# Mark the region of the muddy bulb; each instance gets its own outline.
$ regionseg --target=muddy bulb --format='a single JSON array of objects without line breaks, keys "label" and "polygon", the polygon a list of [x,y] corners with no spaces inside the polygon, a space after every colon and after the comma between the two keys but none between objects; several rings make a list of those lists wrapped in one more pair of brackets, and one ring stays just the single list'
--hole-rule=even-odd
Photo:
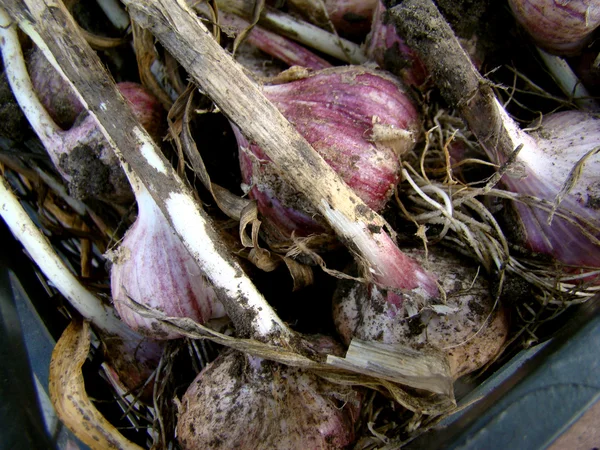
[{"label": "muddy bulb", "polygon": [[212,363],[204,369],[192,383],[183,397],[177,427],[177,438],[182,448],[188,450],[204,448],[219,449],[246,449],[250,450],[271,449],[343,449],[354,441],[354,423],[358,418],[362,396],[350,387],[331,383],[311,373],[230,350],[226,350]]},{"label": "muddy bulb", "polygon": [[493,303],[487,283],[474,266],[444,250],[431,247],[426,258],[423,249],[402,250],[411,258],[429,269],[445,292],[445,302],[440,295],[434,296],[415,290],[398,293],[382,289],[375,284],[361,284],[350,281],[341,281],[334,297],[334,318],[338,332],[346,344],[353,338],[390,344],[402,344],[418,348],[429,346],[445,351],[449,359],[452,377],[457,378],[482,366],[498,353],[506,339],[508,326],[504,310],[492,311]]}]

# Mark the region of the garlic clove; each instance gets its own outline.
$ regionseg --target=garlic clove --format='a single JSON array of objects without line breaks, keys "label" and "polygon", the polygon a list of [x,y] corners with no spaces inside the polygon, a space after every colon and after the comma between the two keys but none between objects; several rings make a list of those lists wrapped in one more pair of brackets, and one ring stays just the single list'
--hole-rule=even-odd
[{"label": "garlic clove", "polygon": [[177,425],[177,437],[182,449],[275,449],[342,449],[354,441],[354,424],[358,417],[361,403],[361,394],[351,387],[329,382],[312,373],[295,368],[271,362],[230,350],[226,350],[212,363],[204,369],[192,383],[183,397]]},{"label": "garlic clove", "polygon": [[148,307],[159,310],[168,316],[189,318],[199,323],[204,323],[211,319],[225,316],[225,311],[212,286],[207,280],[148,192],[143,187],[136,197],[138,204],[138,217],[133,225],[128,231],[116,253],[112,256],[113,264],[111,271],[111,291],[114,304],[123,321],[134,330],[145,336],[157,339],[172,339],[182,337],[179,333],[169,330],[157,320],[143,317],[129,307],[131,299]]},{"label": "garlic clove", "polygon": [[524,27],[539,47],[553,54],[568,56],[576,55],[591,39],[594,31],[600,24],[600,4],[595,0],[509,0],[509,4],[517,21]]},{"label": "garlic clove", "polygon": [[341,281],[334,297],[334,318],[338,332],[346,344],[353,338],[390,344],[399,343],[417,348],[428,345],[446,351],[450,361],[453,377],[457,378],[482,366],[497,354],[506,340],[508,328],[504,310],[492,311],[493,303],[487,283],[478,272],[476,268],[445,250],[434,247],[428,249],[427,258],[423,249],[402,250],[410,257],[435,274],[446,296],[424,296],[415,291],[404,290],[399,293],[384,290],[375,284],[366,285],[350,281]]},{"label": "garlic clove", "polygon": [[[405,90],[395,79],[380,72],[356,66],[349,66],[322,70],[288,83],[265,86],[264,93],[328,163],[371,209],[382,210],[397,184],[400,166],[399,157],[413,147],[420,133],[418,114]],[[250,195],[258,201],[259,211],[265,216],[285,235],[295,234],[302,236],[327,228],[324,222],[303,197],[280,179],[277,169],[256,145],[248,143],[240,132],[235,132],[238,142],[242,175],[245,184],[252,186]]]}]

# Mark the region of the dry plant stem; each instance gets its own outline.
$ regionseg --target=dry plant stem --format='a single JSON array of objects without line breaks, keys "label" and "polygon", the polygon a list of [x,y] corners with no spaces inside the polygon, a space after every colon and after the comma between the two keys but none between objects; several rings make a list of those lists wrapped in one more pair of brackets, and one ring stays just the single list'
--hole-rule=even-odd
[{"label": "dry plant stem", "polygon": [[[12,16],[41,49],[46,57],[71,84],[84,106],[97,121],[100,129],[112,149],[122,161],[125,168],[134,173],[140,178],[156,203],[213,285],[240,334],[264,339],[272,337],[282,342],[288,340],[292,333],[278,317],[221,243],[209,219],[146,132],[134,117],[130,109],[96,55],[78,31],[76,25],[62,3],[50,0],[31,0],[26,2],[10,1],[4,5]],[[7,19],[1,25],[8,26]]]},{"label": "dry plant stem", "polygon": [[506,113],[494,94],[491,87],[475,68],[450,27],[435,5],[432,0],[406,0],[390,10],[390,16],[394,22],[401,36],[405,38],[409,46],[417,51],[447,102],[458,110],[487,152],[495,156],[494,160],[502,162],[522,143],[529,143],[530,139]]},{"label": "dry plant stem", "polygon": [[426,296],[437,297],[438,290],[432,277],[400,251],[386,231],[386,222],[375,213],[355,194],[262,93],[259,87],[246,77],[240,66],[221,48],[201,21],[184,3],[176,0],[129,0],[125,1],[133,19],[143,27],[147,27],[200,85],[204,91],[217,105],[244,133],[248,139],[258,144],[274,163],[283,179],[306,196],[308,200],[323,216],[335,231],[338,237],[368,265],[375,280],[388,287],[406,289],[425,288]]},{"label": "dry plant stem", "polygon": [[[367,61],[367,58],[359,46],[351,41],[341,38],[318,27],[281,12],[269,7],[265,7],[260,17],[259,23],[275,32],[350,64],[361,64]],[[255,5],[255,0],[218,0],[217,5],[221,9],[249,19],[253,16]]]}]

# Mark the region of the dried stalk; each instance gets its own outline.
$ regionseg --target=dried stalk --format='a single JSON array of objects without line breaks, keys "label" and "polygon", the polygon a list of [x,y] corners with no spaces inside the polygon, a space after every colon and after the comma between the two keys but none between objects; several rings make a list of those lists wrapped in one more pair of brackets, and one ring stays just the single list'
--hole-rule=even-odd
[{"label": "dried stalk", "polygon": [[[29,35],[63,77],[68,80],[84,106],[97,121],[101,131],[127,171],[134,173],[139,177],[165,216],[213,285],[240,335],[269,338],[279,342],[288,341],[293,334],[276,314],[220,241],[208,217],[149,136],[135,118],[98,57],[87,44],[79,32],[75,23],[61,2],[50,0],[29,0],[25,2],[9,1],[4,5],[25,33]],[[12,28],[5,18],[2,25],[8,29]]]},{"label": "dried stalk", "polygon": [[364,203],[338,176],[262,93],[259,87],[246,77],[242,69],[225,50],[221,48],[199,18],[185,3],[175,0],[126,0],[128,8],[133,19],[143,27],[148,28],[199,84],[205,93],[216,103],[220,110],[246,134],[247,138],[261,147],[277,168],[283,180],[305,195],[314,208],[326,219],[342,242],[348,246],[368,268],[376,281],[391,289],[405,288],[409,284],[411,289],[423,288],[431,296],[436,296],[438,291],[428,275],[396,247],[391,236],[386,231],[387,225],[382,217],[370,210]]},{"label": "dried stalk", "polygon": [[462,47],[449,25],[431,0],[406,0],[391,9],[389,13],[400,34],[419,55],[448,103],[457,109],[488,154],[495,155],[494,161],[504,162],[506,157],[522,144],[529,145],[530,139],[507,114],[495,96],[490,83],[481,76]]}]

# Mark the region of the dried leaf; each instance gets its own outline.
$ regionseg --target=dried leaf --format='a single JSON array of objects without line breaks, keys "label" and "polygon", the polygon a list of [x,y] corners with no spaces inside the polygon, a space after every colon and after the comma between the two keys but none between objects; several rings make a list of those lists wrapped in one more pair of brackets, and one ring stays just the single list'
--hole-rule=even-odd
[{"label": "dried leaf", "polygon": [[126,38],[113,38],[97,35],[90,32],[80,27],[80,31],[90,46],[96,50],[106,50],[121,46],[127,43],[128,39]]},{"label": "dried leaf", "polygon": [[[380,391],[390,396],[401,405],[414,412],[431,415],[440,415],[456,407],[453,392],[444,386],[445,381],[431,383],[435,390],[448,392],[444,394],[434,394],[424,386],[427,382],[421,384],[426,392],[413,393],[403,388],[397,375],[393,376],[397,382],[390,381],[379,375],[369,375],[358,365],[345,368],[337,367],[331,364],[328,357],[327,363],[322,363],[289,349],[249,339],[238,338],[220,333],[186,318],[167,317],[160,311],[149,308],[128,298],[130,308],[143,316],[158,320],[165,325],[192,339],[208,339],[216,343],[265,359],[315,372],[321,377],[338,384],[362,386]],[[403,361],[415,368],[414,373],[435,374],[441,370],[440,380],[444,378],[444,373],[450,369],[446,367],[445,354],[438,360],[434,351],[417,351],[410,349],[413,353],[405,352]],[[398,372],[407,372],[403,375],[408,382],[404,386],[414,386],[415,382],[410,375],[410,369],[399,368]],[[421,358],[421,362],[411,362],[411,358],[415,361]]]},{"label": "dried leaf", "polygon": [[294,284],[293,291],[296,291],[304,287],[312,285],[314,281],[313,271],[311,267],[307,265],[299,263],[293,259],[287,257],[283,257],[282,260],[286,265],[293,279]]},{"label": "dried leaf", "polygon": [[86,322],[72,321],[63,333],[53,351],[50,367],[49,382],[50,397],[60,419],[79,439],[93,449],[103,450],[108,449],[128,449],[133,450],[142,448],[123,437],[116,428],[107,421],[95,407],[86,394],[83,376],[81,369],[88,355],[90,344],[90,325]]},{"label": "dried leaf", "polygon": [[154,43],[154,38],[150,32],[142,28],[137,23],[132,22],[134,48],[138,65],[138,69],[141,83],[158,99],[168,111],[174,102],[171,99],[156,79],[151,69],[154,62],[159,58]]},{"label": "dried leaf", "polygon": [[447,357],[444,353],[430,349],[417,350],[401,344],[390,345],[377,342],[369,342],[353,339],[349,347],[345,358],[329,355],[327,359],[327,363],[337,367],[420,389],[453,398],[453,379],[450,372],[450,366]]},{"label": "dried leaf", "polygon": [[193,98],[194,88],[191,91],[187,91],[187,101],[183,115],[183,120],[181,132],[181,144],[185,153],[191,164],[194,171],[206,189],[210,191],[219,208],[229,217],[235,220],[240,221],[243,209],[252,201],[240,197],[233,194],[224,188],[211,182],[209,175],[192,136],[189,124],[191,120],[191,114],[193,110]]}]

